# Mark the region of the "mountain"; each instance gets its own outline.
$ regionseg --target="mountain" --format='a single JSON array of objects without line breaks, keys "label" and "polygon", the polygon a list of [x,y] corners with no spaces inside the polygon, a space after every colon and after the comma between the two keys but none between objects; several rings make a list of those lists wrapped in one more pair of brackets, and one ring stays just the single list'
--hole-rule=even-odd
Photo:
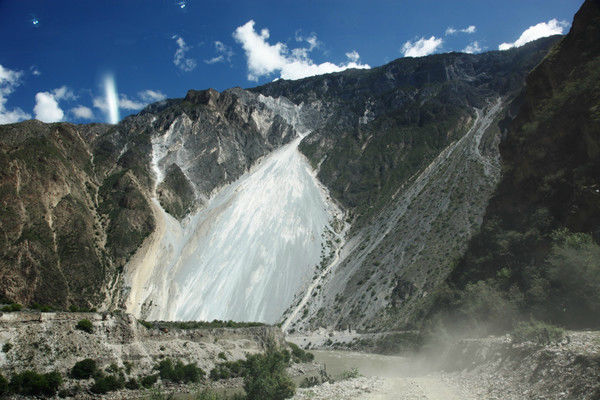
[{"label": "mountain", "polygon": [[[496,299],[497,303],[526,315],[573,327],[600,327],[600,263],[600,137],[600,1],[586,1],[575,16],[571,30],[529,75],[523,92],[513,103],[514,114],[502,122],[506,127],[500,147],[503,164],[503,176],[487,208],[480,233],[471,240],[465,255],[457,265],[449,280],[449,285],[437,301],[441,304],[455,304],[451,308],[462,310],[476,298],[483,295]],[[505,318],[485,305],[476,309],[481,318],[501,320]]]},{"label": "mountain", "polygon": [[518,48],[475,55],[456,53],[401,59],[371,70],[352,70],[294,81],[282,80],[251,89],[189,91],[185,98],[156,103],[116,125],[44,124],[36,121],[0,126],[0,180],[1,228],[0,291],[6,300],[64,308],[128,309],[138,317],[154,319],[228,319],[276,322],[283,318],[286,330],[321,326],[390,329],[416,326],[432,308],[430,304],[449,277],[458,277],[460,260],[483,221],[487,204],[502,176],[498,143],[517,106],[528,101],[522,91],[526,76],[561,38],[554,36]]},{"label": "mountain", "polygon": [[102,124],[76,125],[65,123],[46,124],[35,121],[0,126],[0,148],[1,226],[0,291],[5,299],[26,304],[36,303],[61,308],[113,308],[120,297],[123,268],[157,226],[153,198],[175,217],[180,219],[194,209],[199,208],[214,189],[237,178],[261,157],[292,138],[293,131],[281,118],[271,112],[251,94],[236,89],[220,94],[213,90],[189,92],[185,98],[152,105],[137,116],[130,117],[115,126]]}]

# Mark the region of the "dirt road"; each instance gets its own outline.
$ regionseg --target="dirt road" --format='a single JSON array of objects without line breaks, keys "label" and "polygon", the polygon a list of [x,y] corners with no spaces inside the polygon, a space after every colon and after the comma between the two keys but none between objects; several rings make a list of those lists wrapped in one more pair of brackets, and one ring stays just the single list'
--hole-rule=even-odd
[{"label": "dirt road", "polygon": [[430,376],[403,378],[384,378],[382,385],[376,388],[374,392],[363,395],[359,398],[365,400],[468,400],[475,400],[475,398],[470,396],[461,389],[442,380],[441,376],[437,375],[428,375]]},{"label": "dirt road", "polygon": [[295,398],[299,400],[304,399],[322,400],[329,399],[343,400],[347,399],[370,400],[476,400],[473,396],[469,395],[465,390],[437,373],[429,374],[425,373],[421,366],[415,364],[409,358],[401,357],[349,352],[329,351],[314,351],[316,359],[325,365],[328,373],[334,377],[339,376],[342,372],[356,368],[363,377],[307,389],[300,389]]}]

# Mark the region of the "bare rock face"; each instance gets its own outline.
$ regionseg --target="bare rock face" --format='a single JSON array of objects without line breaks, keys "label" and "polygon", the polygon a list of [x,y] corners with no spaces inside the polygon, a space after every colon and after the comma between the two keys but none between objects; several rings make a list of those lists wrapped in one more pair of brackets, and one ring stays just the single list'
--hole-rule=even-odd
[{"label": "bare rock face", "polygon": [[180,220],[192,211],[197,207],[203,205],[197,201],[193,186],[177,164],[172,164],[167,168],[164,180],[159,185],[157,189],[158,198],[165,211]]},{"label": "bare rock face", "polygon": [[2,209],[0,216],[0,299],[28,304],[38,303],[62,309],[72,306],[80,308],[111,308],[118,304],[123,267],[157,226],[150,202],[157,197],[165,209],[179,220],[200,206],[213,190],[236,179],[261,157],[292,139],[293,129],[281,118],[257,100],[257,96],[237,88],[220,94],[213,90],[199,92],[191,91],[185,99],[170,100],[152,105],[136,116],[129,117],[114,126],[102,124],[74,125],[66,123],[46,124],[35,121],[0,126],[0,202]]}]

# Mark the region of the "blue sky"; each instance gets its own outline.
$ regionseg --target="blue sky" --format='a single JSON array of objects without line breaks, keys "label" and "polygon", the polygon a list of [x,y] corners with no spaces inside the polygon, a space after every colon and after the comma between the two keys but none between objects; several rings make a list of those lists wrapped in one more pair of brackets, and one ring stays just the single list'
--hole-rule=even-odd
[{"label": "blue sky", "polygon": [[[118,0],[0,0],[0,124],[35,117],[47,121],[65,120],[75,122],[111,121],[110,110],[119,107],[120,117],[136,112],[145,104],[165,97],[183,97],[188,89],[250,87],[279,78],[294,78],[352,67],[366,68],[381,65],[400,57],[454,51],[478,52],[519,45],[537,37],[561,31],[565,33],[582,0],[534,0],[408,1],[304,0],[300,1]],[[110,76],[116,85],[113,102],[106,100],[112,89]]]}]

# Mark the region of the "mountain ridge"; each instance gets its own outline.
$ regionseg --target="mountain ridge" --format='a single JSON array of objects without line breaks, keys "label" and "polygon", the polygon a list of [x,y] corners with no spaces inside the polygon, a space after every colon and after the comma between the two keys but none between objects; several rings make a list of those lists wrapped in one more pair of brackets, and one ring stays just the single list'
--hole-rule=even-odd
[{"label": "mountain ridge", "polygon": [[[166,210],[184,225],[221,188],[245,174],[265,156],[289,142],[301,132],[312,132],[301,141],[300,149],[316,171],[317,177],[331,193],[333,200],[342,206],[352,227],[345,240],[369,242],[368,234],[376,235],[382,227],[382,210],[392,211],[395,199],[410,181],[446,148],[464,137],[481,115],[471,107],[489,108],[499,97],[513,95],[529,69],[536,65],[558,37],[542,39],[518,49],[475,55],[451,53],[416,59],[398,60],[370,71],[350,71],[291,82],[278,81],[249,91],[235,88],[220,93],[214,90],[189,91],[185,98],[168,100],[148,106],[137,115],[128,117],[116,126],[53,124],[59,130],[66,126],[84,139],[79,153],[88,155],[91,164],[69,167],[76,171],[90,169],[84,180],[91,184],[79,190],[73,204],[84,203],[82,221],[96,227],[77,239],[87,240],[86,244],[76,244],[72,230],[62,245],[53,245],[54,241],[22,236],[23,229],[38,225],[53,235],[48,222],[55,215],[54,205],[46,207],[29,219],[29,214],[17,213],[12,245],[17,253],[36,247],[46,248],[50,255],[43,259],[34,257],[29,268],[20,263],[7,267],[17,256],[5,253],[0,271],[4,297],[27,304],[38,303],[64,308],[69,306],[111,308],[123,306],[131,291],[122,280],[131,260],[156,229],[156,216],[151,200],[156,197],[160,209]],[[387,288],[369,312],[374,318],[361,319],[361,326],[384,326],[385,309],[409,292],[410,304],[446,271],[430,280],[422,275],[414,291],[412,278],[398,276],[396,255],[383,263],[368,257],[369,268],[356,263],[352,280],[357,283],[371,266],[390,274],[392,286]],[[49,289],[40,284],[24,286],[11,284],[17,277],[23,282],[52,282],[41,265],[43,260],[67,269],[76,278],[63,280],[66,290]],[[102,276],[78,274],[78,249],[88,247],[97,252],[98,264],[92,269],[104,271]],[[480,142],[487,157],[495,158],[494,132]],[[349,303],[356,315],[367,292],[374,291],[366,285],[356,292],[356,303]],[[482,209],[487,201],[485,194],[456,215]],[[38,130],[37,123],[27,123],[0,127],[2,133],[20,128]],[[327,249],[314,269],[316,273],[333,258]],[[15,177],[5,172],[2,182],[9,194]],[[478,224],[476,218],[465,223],[467,238]],[[71,250],[71,258],[62,259],[56,255],[62,247]],[[302,87],[309,84],[314,87],[293,93],[295,85]],[[69,224],[72,212],[58,215]],[[63,164],[62,157],[55,155],[56,168]],[[69,184],[61,182],[61,191],[71,191]],[[33,198],[41,195],[43,189],[32,189]],[[345,323],[359,323],[344,313]],[[9,152],[10,143],[3,143],[3,153]],[[312,319],[320,312],[316,309],[308,313]],[[317,327],[323,315],[311,323]],[[484,186],[489,188],[491,183],[481,179]],[[459,251],[450,246],[448,254]],[[412,67],[405,71],[398,64]],[[327,93],[321,100],[316,93]],[[365,87],[374,87],[370,95]],[[50,180],[42,175],[43,184]]]}]

